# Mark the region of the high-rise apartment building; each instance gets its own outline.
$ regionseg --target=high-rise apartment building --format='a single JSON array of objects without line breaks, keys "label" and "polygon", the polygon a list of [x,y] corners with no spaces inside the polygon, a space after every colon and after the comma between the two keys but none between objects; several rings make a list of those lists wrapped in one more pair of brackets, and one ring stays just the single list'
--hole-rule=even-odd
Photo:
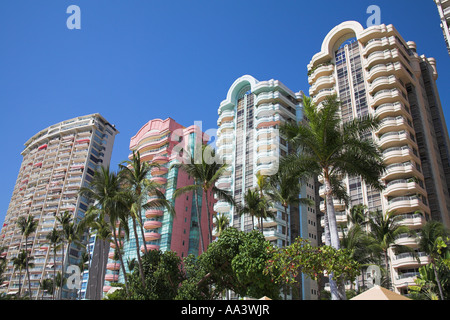
[{"label": "high-rise apartment building", "polygon": [[[34,266],[30,268],[31,297],[50,297],[40,286],[41,280],[53,277],[54,270],[66,272],[67,266],[72,265],[78,265],[82,248],[75,244],[65,248],[64,257],[61,249],[57,250],[56,258],[54,259],[53,250],[46,238],[53,228],[59,228],[55,215],[62,212],[69,211],[74,222],[79,222],[84,216],[89,204],[87,199],[78,195],[78,191],[81,186],[87,186],[97,168],[102,165],[109,166],[115,136],[119,131],[99,114],[93,114],[64,121],[49,127],[37,133],[25,143],[25,148],[22,152],[23,159],[0,236],[0,247],[6,247],[7,266],[4,275],[6,280],[2,285],[1,291],[11,293],[18,292],[20,281],[22,288],[22,294],[28,290],[28,277],[25,277],[25,272],[16,269],[11,259],[17,256],[25,247],[25,240],[16,224],[19,217],[26,217],[30,215],[38,222],[37,230],[28,239],[27,244]],[[61,297],[69,299],[69,295],[76,294],[74,290],[64,290]]]},{"label": "high-rise apartment building", "polygon": [[450,0],[434,0],[437,6],[441,22],[441,25],[440,23],[442,29],[449,54],[450,54]]},{"label": "high-rise apartment building", "polygon": [[[249,75],[245,75],[236,80],[229,89],[226,99],[219,105],[218,114],[217,149],[220,157],[230,165],[228,172],[218,180],[216,185],[220,188],[230,191],[237,202],[243,203],[246,191],[257,187],[256,174],[273,175],[278,171],[280,159],[292,151],[287,143],[279,134],[279,126],[289,120],[297,121],[302,99],[302,93],[295,93],[277,80],[259,81]],[[311,240],[312,244],[317,245],[317,229],[315,208],[303,205],[297,207],[291,206],[286,216],[282,206],[275,204],[276,218],[263,221],[263,232],[265,237],[276,246],[283,247],[299,236]],[[214,207],[217,212],[227,215],[232,226],[244,231],[250,231],[254,227],[259,227],[258,223],[253,224],[252,216],[246,215],[240,216],[235,208],[227,202],[219,200]],[[306,300],[317,298],[317,284],[307,279],[302,279],[302,285],[301,298]],[[302,186],[302,196],[315,200],[314,182]],[[286,244],[286,234],[288,239]]]},{"label": "high-rise apartment building", "polygon": [[[379,209],[384,212],[393,211],[402,217],[402,223],[419,232],[427,220],[434,219],[442,221],[445,225],[450,226],[450,197],[449,138],[436,85],[437,73],[435,60],[417,54],[415,42],[406,42],[392,25],[379,25],[364,29],[358,22],[348,21],[337,26],[329,32],[323,41],[321,51],[314,55],[308,67],[308,78],[311,86],[309,93],[315,103],[319,106],[327,95],[337,94],[342,104],[340,112],[343,122],[369,114],[379,117],[381,121],[380,128],[371,134],[382,150],[387,169],[382,179],[386,187],[382,193],[370,188],[358,177],[344,177],[350,199],[350,207],[362,203],[371,211]],[[407,287],[412,284],[420,266],[429,262],[429,258],[419,251],[420,263],[410,254],[397,254],[392,251],[390,262],[391,282],[397,292],[406,292]],[[346,214],[349,209],[344,207],[343,203],[336,203],[335,207],[338,222],[345,226],[347,222]],[[397,243],[417,248],[416,240],[405,235],[397,239]],[[322,198],[325,193],[321,190]]]},{"label": "high-rise apartment building", "polygon": [[[196,150],[208,141],[209,137],[201,131],[200,127],[196,125],[185,127],[170,118],[164,120],[158,119],[151,120],[142,127],[130,141],[130,151],[139,152],[142,161],[160,164],[152,170],[148,178],[162,186],[158,189],[163,192],[167,200],[172,200],[175,190],[183,186],[192,185],[195,180],[182,170],[171,166],[184,160],[182,156],[194,155]],[[148,250],[174,251],[182,258],[190,254],[198,255],[202,252],[200,242],[199,222],[197,218],[197,211],[196,200],[192,192],[181,195],[173,201],[176,214],[172,216],[163,208],[156,208],[142,212],[143,224],[145,231],[143,240],[139,232],[138,239],[141,253],[144,253],[144,244]],[[112,243],[105,278],[104,292],[110,291],[111,282],[124,281],[119,260],[114,260],[114,245]],[[198,194],[200,215],[205,251],[208,244],[207,227],[208,220],[206,203],[204,195]],[[135,233],[130,232],[129,239],[123,241],[123,261],[127,261],[137,257]],[[209,213],[213,213],[214,198],[208,195]],[[148,201],[154,196],[149,195]],[[124,267],[128,271],[128,264]],[[130,220],[130,231],[132,226]]]}]

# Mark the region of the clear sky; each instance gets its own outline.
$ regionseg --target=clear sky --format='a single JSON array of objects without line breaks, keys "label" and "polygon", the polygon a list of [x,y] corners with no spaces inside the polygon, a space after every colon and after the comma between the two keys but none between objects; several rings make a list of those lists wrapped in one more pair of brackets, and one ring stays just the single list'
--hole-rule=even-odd
[{"label": "clear sky", "polygon": [[[119,130],[113,152],[111,167],[116,169],[118,163],[127,158],[130,138],[150,119],[171,117],[186,127],[201,120],[203,130],[216,128],[217,110],[234,80],[247,73],[260,80],[278,79],[296,93],[301,90],[308,92],[307,66],[312,56],[320,50],[322,40],[333,27],[346,20],[356,20],[365,27],[369,16],[366,12],[369,4],[381,7],[381,23],[394,25],[406,41],[416,41],[418,53],[436,59],[439,74],[438,85],[446,118],[450,120],[450,57],[447,52],[434,0],[373,0],[337,1],[333,0],[311,1],[288,0],[121,0],[0,0],[0,134],[3,138],[0,161],[0,224],[4,219],[22,159],[20,154],[26,141],[37,132],[53,124],[78,116],[99,112]],[[70,5],[77,5],[81,10],[81,30],[69,30],[65,21],[71,15],[65,12]]]}]

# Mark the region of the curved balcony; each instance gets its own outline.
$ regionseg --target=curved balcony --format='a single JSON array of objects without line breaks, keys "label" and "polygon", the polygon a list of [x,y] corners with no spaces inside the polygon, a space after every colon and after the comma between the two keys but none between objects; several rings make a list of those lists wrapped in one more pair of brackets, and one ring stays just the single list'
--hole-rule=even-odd
[{"label": "curved balcony", "polygon": [[[383,133],[378,140],[378,145],[383,149],[384,149],[395,146],[408,144],[413,145],[415,144],[415,141],[409,132],[405,130],[401,130],[403,131],[395,131]],[[406,121],[403,120],[399,123],[403,124],[399,126],[399,130],[406,126],[405,123]],[[396,122],[398,123],[399,121],[396,120],[392,122]],[[392,121],[387,121],[390,122]]]},{"label": "curved balcony", "polygon": [[144,224],[144,228],[147,230],[156,229],[161,227],[162,226],[162,222],[158,221],[150,220],[152,221],[145,221]]},{"label": "curved balcony", "polygon": [[111,250],[108,254],[108,258],[112,260],[114,260],[114,256],[115,254],[114,250]]},{"label": "curved balcony", "polygon": [[393,102],[395,103],[388,103],[377,106],[375,110],[375,116],[376,116],[381,119],[388,117],[404,116],[406,118],[410,118],[411,116],[408,110],[402,103],[398,102]]},{"label": "curved balcony", "polygon": [[374,92],[395,87],[398,85],[398,79],[393,75],[389,76],[382,76],[375,78],[369,86],[369,93],[371,94]]},{"label": "curved balcony", "polygon": [[218,154],[221,155],[231,153],[233,151],[234,145],[233,143],[219,143],[221,144],[216,147],[218,147],[217,150]]},{"label": "curved balcony", "polygon": [[322,101],[324,101],[326,97],[332,95],[336,94],[336,90],[333,88],[328,88],[320,90],[319,90],[317,94],[313,97],[313,101],[315,105],[319,105]]},{"label": "curved balcony", "polygon": [[295,108],[295,103],[291,101],[285,96],[276,90],[275,92],[263,92],[257,95],[254,102],[254,105],[258,107],[259,105],[264,104],[268,104],[279,103],[283,105],[290,106],[291,108]]},{"label": "curved balcony", "polygon": [[167,183],[167,178],[163,177],[153,177],[149,179],[151,180],[149,181],[157,183],[158,184],[163,185]]},{"label": "curved balcony", "polygon": [[422,252],[418,252],[415,257],[412,253],[405,253],[399,254],[394,256],[392,260],[392,265],[394,268],[403,267],[401,268],[409,267],[413,268],[428,264],[429,262],[429,258],[426,253]]},{"label": "curved balcony", "polygon": [[145,215],[146,218],[152,218],[159,217],[163,216],[164,212],[163,210],[157,209],[148,209],[150,210],[146,210]]},{"label": "curved balcony", "polygon": [[262,175],[264,175],[269,176],[277,173],[279,168],[279,163],[276,161],[269,161],[271,162],[261,163],[257,164],[255,171],[255,174],[258,173]]},{"label": "curved balcony", "polygon": [[391,103],[400,102],[404,104],[408,103],[406,95],[404,92],[396,88],[392,89],[385,89],[377,91],[373,96],[369,98],[369,101],[371,106],[375,106],[387,103]]},{"label": "curved balcony", "polygon": [[420,161],[417,155],[411,147],[407,146],[404,146],[400,147],[391,147],[384,150],[382,154],[383,154],[383,160],[387,166],[388,165],[395,163],[403,163],[408,161],[409,160],[415,161],[416,162],[420,162]]},{"label": "curved balcony", "polygon": [[396,178],[400,179],[401,178],[405,178],[413,176],[417,177],[422,180],[423,180],[423,175],[411,161],[406,161],[408,162],[400,163],[395,163],[390,165],[386,167],[386,171],[383,176],[382,179],[387,180],[392,180]]},{"label": "curved balcony", "polygon": [[257,152],[267,152],[278,148],[278,140],[274,138],[271,138],[267,139],[260,139],[256,142]]},{"label": "curved balcony", "polygon": [[399,215],[399,224],[407,226],[412,229],[418,229],[422,227],[426,222],[424,215],[417,213],[406,213],[408,214],[403,214]]},{"label": "curved balcony", "polygon": [[328,76],[332,74],[334,70],[334,65],[332,64],[325,64],[318,66],[308,77],[308,81],[311,86],[319,77],[320,77],[328,75]]},{"label": "curved balcony", "polygon": [[269,127],[273,127],[277,125],[278,125],[284,121],[284,119],[281,115],[277,114],[273,116],[272,116],[257,118],[255,122],[255,126],[257,129],[265,127],[265,128]]},{"label": "curved balcony", "polygon": [[151,172],[152,176],[163,175],[167,173],[169,169],[166,167],[156,167],[151,170]]},{"label": "curved balcony", "polygon": [[108,263],[107,266],[107,270],[110,270],[115,271],[120,270],[121,265],[119,264],[121,263]]},{"label": "curved balcony", "polygon": [[225,201],[223,200],[218,200],[214,205],[214,211],[221,213],[223,213],[227,212],[231,210],[231,205]]},{"label": "curved balcony", "polygon": [[394,211],[398,214],[409,212],[414,211],[412,212],[419,211],[428,213],[429,209],[427,205],[422,201],[421,197],[414,195],[411,196],[401,196],[388,200],[388,211]]},{"label": "curved balcony", "polygon": [[111,288],[111,286],[103,286],[103,291],[104,293],[108,292]]},{"label": "curved balcony", "polygon": [[231,133],[232,134],[234,130],[234,121],[225,121],[227,122],[222,122],[218,129],[217,133],[218,135],[227,133]]},{"label": "curved balcony", "polygon": [[[110,244],[110,248],[114,249],[116,248],[116,244],[113,242],[115,241],[111,241]],[[122,241],[118,241],[119,248],[120,247],[124,246],[123,245],[123,242]]]},{"label": "curved balcony", "polygon": [[406,194],[410,193],[409,194],[418,192],[424,195],[425,191],[417,182],[416,182],[412,179],[397,179],[387,183],[386,188],[384,191],[384,195],[387,196],[397,197]]},{"label": "curved balcony", "polygon": [[[155,250],[159,250],[160,246],[159,245],[147,244],[146,247],[147,247],[147,251]],[[144,246],[142,244],[140,248],[141,252],[145,252]]]},{"label": "curved balcony", "polygon": [[217,145],[227,144],[228,143],[232,143],[234,140],[234,136],[235,136],[233,132],[225,132],[227,133],[223,133],[219,135],[218,134],[217,141]]},{"label": "curved balcony", "polygon": [[222,123],[223,122],[233,121],[235,116],[235,114],[234,110],[224,110],[219,116],[217,123],[217,124],[219,127]]},{"label": "curved balcony", "polygon": [[393,74],[398,75],[403,68],[399,62],[394,62],[396,63],[389,63],[383,64],[383,63],[375,65],[369,69],[369,70],[366,74],[366,80],[370,82],[377,78],[378,77],[382,76],[393,75]]},{"label": "curved balcony", "polygon": [[398,245],[406,246],[415,248],[416,247],[418,246],[417,239],[414,235],[402,234],[400,235],[398,235],[395,239],[395,244]]},{"label": "curved balcony", "polygon": [[[348,223],[348,219],[347,214],[345,211],[337,211],[339,212],[335,212],[336,216],[336,221],[339,225],[340,224],[344,225]],[[325,225],[324,218],[323,215],[320,220],[320,223],[323,228]]]},{"label": "curved balcony", "polygon": [[145,232],[144,234],[144,238],[146,242],[149,241],[153,241],[161,239],[161,235],[160,233],[152,232]]},{"label": "curved balcony", "polygon": [[332,75],[325,75],[327,76],[322,76],[318,78],[317,79],[314,83],[309,90],[309,95],[312,96],[318,93],[320,90],[325,89],[332,89],[335,85],[336,81],[334,76]]},{"label": "curved balcony", "polygon": [[261,129],[257,129],[256,132],[257,140],[261,140],[268,139],[272,138],[278,135],[278,130],[274,128],[259,128]]},{"label": "curved balcony", "polygon": [[389,38],[373,38],[367,42],[363,50],[363,55],[367,56],[371,54],[372,52],[379,51],[389,45]]},{"label": "curved balcony", "polygon": [[119,278],[119,275],[117,274],[106,274],[105,277],[105,281],[113,282],[117,282]]},{"label": "curved balcony", "polygon": [[279,155],[279,152],[275,151],[270,151],[266,152],[261,152],[256,155],[257,164],[267,162],[265,163],[270,162],[275,160],[278,159]]},{"label": "curved balcony", "polygon": [[216,187],[223,190],[228,190],[231,188],[232,178],[230,177],[220,177],[217,181],[216,183]]},{"label": "curved balcony", "polygon": [[[333,199],[333,203],[335,211],[336,212],[345,210],[345,202],[337,199]],[[321,201],[320,204],[320,209],[322,212],[326,212],[325,201]]]},{"label": "curved balcony", "polygon": [[168,156],[164,155],[155,155],[153,159],[153,162],[160,164],[164,164],[168,162],[169,160]]},{"label": "curved balcony", "polygon": [[396,49],[386,49],[382,51],[374,51],[367,56],[365,63],[368,68],[370,68],[374,65],[391,61],[398,57],[398,50]]}]

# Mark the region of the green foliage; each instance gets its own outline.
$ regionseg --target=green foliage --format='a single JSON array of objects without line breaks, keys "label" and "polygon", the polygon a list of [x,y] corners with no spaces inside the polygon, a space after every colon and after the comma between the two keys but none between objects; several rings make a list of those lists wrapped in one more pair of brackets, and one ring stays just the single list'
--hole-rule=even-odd
[{"label": "green foliage", "polygon": [[183,278],[183,274],[180,267],[181,263],[181,259],[177,256],[175,252],[171,251],[162,252],[158,250],[152,250],[142,256],[142,264],[145,281],[145,285],[142,284],[139,275],[139,270],[135,270],[130,277],[130,300],[173,300],[177,294],[178,287]]},{"label": "green foliage", "polygon": [[270,254],[273,255],[273,259],[269,260],[265,270],[265,274],[270,274],[274,277],[276,282],[292,284],[296,283],[297,276],[301,273],[304,273],[314,280],[318,280],[319,276],[333,272],[335,281],[346,280],[354,280],[360,272],[360,264],[351,258],[351,252],[346,249],[336,249],[330,246],[313,247],[309,241],[298,237],[290,246],[283,248],[278,248],[268,247]]}]

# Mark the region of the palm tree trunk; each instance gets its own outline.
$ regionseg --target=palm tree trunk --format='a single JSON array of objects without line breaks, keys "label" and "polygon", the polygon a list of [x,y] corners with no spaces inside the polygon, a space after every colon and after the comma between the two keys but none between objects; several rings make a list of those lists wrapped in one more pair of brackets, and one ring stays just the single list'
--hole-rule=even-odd
[{"label": "palm tree trunk", "polygon": [[386,276],[387,283],[387,287],[390,291],[391,287],[390,289],[390,268],[388,262],[388,250],[384,251],[384,257],[386,269],[387,278]]},{"label": "palm tree trunk", "polygon": [[[328,171],[324,170],[325,193],[326,197],[325,203],[326,205],[326,214],[328,222],[329,231],[330,239],[330,246],[338,250],[340,249],[340,243],[338,230],[333,200],[331,184],[329,178]],[[344,285],[342,282],[338,288],[337,283],[333,280],[333,272],[330,275],[330,285],[332,297],[333,300],[346,300],[345,289]]]},{"label": "palm tree trunk", "polygon": [[124,280],[125,288],[127,296],[128,296],[129,293],[127,276],[123,260],[123,258],[119,245],[117,238],[117,234],[113,233],[115,245],[118,249],[118,253],[122,271],[124,276]]},{"label": "palm tree trunk", "polygon": [[[137,229],[136,224],[136,219],[133,218],[133,231],[134,229],[136,247],[138,262],[140,276],[142,283],[143,287],[145,287],[145,277],[144,275],[142,262],[140,252],[139,242]],[[145,247],[145,242],[144,245]]]},{"label": "palm tree trunk", "polygon": [[434,259],[432,259],[432,263],[433,269],[438,287],[441,300],[444,300],[443,290],[442,287],[437,270],[436,265]]},{"label": "palm tree trunk", "polygon": [[26,261],[25,259],[26,264],[26,268],[28,283],[30,299],[30,301],[32,297],[31,288],[30,275],[29,271],[28,258],[28,237],[26,237],[25,241],[25,245],[26,257],[25,255]]},{"label": "palm tree trunk", "polygon": [[209,244],[212,243],[212,235],[211,222],[211,218],[209,209],[208,196],[208,190],[204,189],[203,192],[203,193],[205,197],[205,202],[207,215],[208,227],[208,242]]},{"label": "palm tree trunk", "polygon": [[199,207],[197,192],[197,190],[194,190],[195,203],[196,209],[196,213],[198,222],[199,234],[200,242],[201,246],[201,250],[200,254],[204,252],[204,244],[202,230],[200,218]]},{"label": "palm tree trunk", "polygon": [[326,210],[328,217],[329,229],[331,242],[331,246],[336,249],[340,249],[340,245],[338,229],[333,201],[332,190],[330,181],[328,175],[324,176],[324,180],[326,188],[325,195],[326,193]]},{"label": "palm tree trunk", "polygon": [[64,275],[64,267],[65,251],[65,247],[63,242],[62,247],[62,253],[61,270],[61,277],[60,281],[59,296],[59,300],[63,299],[62,298],[63,281]]},{"label": "palm tree trunk", "polygon": [[56,249],[58,248],[54,247],[53,252],[53,256],[54,260],[53,265],[53,287],[52,296],[52,300],[55,300],[56,282],[55,284],[56,278]]}]

